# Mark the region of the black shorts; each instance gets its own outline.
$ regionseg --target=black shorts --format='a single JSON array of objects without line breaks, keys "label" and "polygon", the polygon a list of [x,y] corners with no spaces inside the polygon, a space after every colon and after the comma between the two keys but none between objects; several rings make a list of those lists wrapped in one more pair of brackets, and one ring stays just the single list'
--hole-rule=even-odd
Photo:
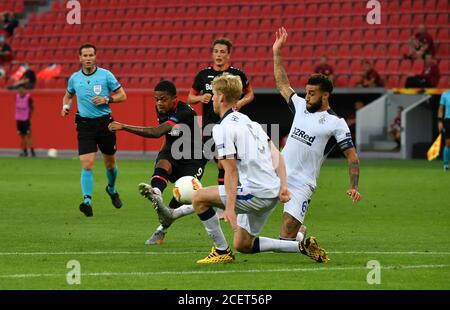
[{"label": "black shorts", "polygon": [[445,138],[448,139],[450,139],[450,118],[446,118],[445,117],[444,122]]},{"label": "black shorts", "polygon": [[167,160],[171,163],[172,167],[172,173],[169,177],[169,182],[173,183],[183,176],[194,176],[200,181],[202,177],[204,172],[204,167],[205,165],[203,160],[174,160],[169,150],[162,149],[158,154],[156,159],[156,163],[161,160]]},{"label": "black shorts", "polygon": [[29,120],[23,121],[18,120],[16,121],[17,125],[17,128],[19,135],[25,135],[31,133],[31,127],[30,122]]},{"label": "black shorts", "polygon": [[112,115],[108,115],[97,118],[86,118],[82,117],[77,114],[75,121],[77,127],[78,149],[79,155],[97,152],[97,146],[103,154],[110,155],[114,155],[116,152],[116,134],[108,130],[108,124],[113,121]]}]

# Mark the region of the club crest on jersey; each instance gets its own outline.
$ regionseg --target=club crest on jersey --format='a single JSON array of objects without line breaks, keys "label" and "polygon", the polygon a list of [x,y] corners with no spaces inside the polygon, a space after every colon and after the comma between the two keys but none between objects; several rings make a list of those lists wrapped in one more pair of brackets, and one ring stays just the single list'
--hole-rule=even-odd
[{"label": "club crest on jersey", "polygon": [[319,120],[319,122],[318,120],[319,124],[324,124],[326,121],[326,116],[324,115],[322,115]]},{"label": "club crest on jersey", "polygon": [[93,88],[94,93],[97,95],[99,95],[101,93],[102,89],[102,85],[94,85]]}]

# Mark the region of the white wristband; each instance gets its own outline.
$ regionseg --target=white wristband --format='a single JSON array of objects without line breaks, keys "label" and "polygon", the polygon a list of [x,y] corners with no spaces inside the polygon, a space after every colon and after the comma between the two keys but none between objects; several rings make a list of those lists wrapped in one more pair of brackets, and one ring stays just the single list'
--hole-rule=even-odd
[{"label": "white wristband", "polygon": [[64,104],[63,107],[63,109],[69,111],[71,107],[69,104]]}]

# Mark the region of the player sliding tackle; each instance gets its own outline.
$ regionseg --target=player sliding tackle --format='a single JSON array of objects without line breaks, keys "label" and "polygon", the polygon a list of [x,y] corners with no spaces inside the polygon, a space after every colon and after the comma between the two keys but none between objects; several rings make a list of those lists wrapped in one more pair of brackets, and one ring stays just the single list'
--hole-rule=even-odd
[{"label": "player sliding tackle", "polygon": [[302,253],[309,256],[317,261],[326,262],[326,254],[310,238],[304,243],[267,238],[258,236],[263,227],[274,210],[278,201],[285,202],[289,201],[290,195],[288,190],[285,166],[283,158],[262,128],[260,124],[252,121],[245,115],[234,110],[236,103],[242,95],[242,82],[238,76],[225,74],[214,79],[212,84],[213,90],[213,102],[214,112],[221,116],[219,122],[213,129],[213,137],[217,148],[218,158],[225,170],[225,180],[224,185],[205,187],[194,192],[192,203],[196,212],[203,224],[214,245],[209,255],[203,259],[196,261],[200,264],[228,263],[234,261],[234,257],[221,229],[219,219],[213,207],[224,209],[224,220],[230,223],[234,231],[234,248],[241,253],[256,253],[269,251]]},{"label": "player sliding tackle", "polygon": [[297,95],[291,86],[282,62],[281,51],[288,38],[287,30],[280,28],[276,33],[276,39],[273,45],[274,67],[274,72],[277,89],[288,104],[293,114],[294,118],[287,141],[282,153],[285,158],[289,189],[292,195],[292,199],[284,205],[283,221],[280,234],[280,239],[302,241],[306,232],[299,232],[305,217],[311,197],[316,188],[316,184],[322,163],[337,143],[347,159],[349,168],[350,184],[347,195],[354,202],[360,201],[362,197],[358,190],[359,172],[359,159],[352,141],[350,131],[345,121],[337,116],[330,108],[328,100],[334,87],[331,82],[326,76],[319,74],[311,75],[306,86],[306,95],[305,100]]}]

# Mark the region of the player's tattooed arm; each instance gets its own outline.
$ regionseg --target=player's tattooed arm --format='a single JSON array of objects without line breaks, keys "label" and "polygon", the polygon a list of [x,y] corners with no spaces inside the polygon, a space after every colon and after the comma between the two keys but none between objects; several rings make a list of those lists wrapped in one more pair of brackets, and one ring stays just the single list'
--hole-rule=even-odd
[{"label": "player's tattooed arm", "polygon": [[108,127],[110,131],[124,130],[133,134],[144,137],[149,138],[158,138],[171,131],[173,126],[167,123],[162,124],[157,127],[142,127],[124,124],[115,121],[110,123]]},{"label": "player's tattooed arm", "polygon": [[347,194],[352,201],[355,202],[361,201],[362,197],[358,190],[359,177],[360,171],[360,165],[358,156],[354,147],[344,150],[344,154],[346,157],[348,162],[350,179],[350,187]]},{"label": "player's tattooed arm", "polygon": [[350,187],[353,188],[358,189],[359,173],[359,161],[357,162],[353,162],[349,163],[349,167],[350,183]]},{"label": "player's tattooed arm", "polygon": [[276,33],[276,39],[273,45],[274,67],[274,75],[276,83],[276,86],[283,98],[289,103],[291,96],[294,91],[291,86],[286,72],[284,67],[282,63],[282,59],[281,50],[286,41],[288,36],[287,31],[283,28],[279,28]]}]

